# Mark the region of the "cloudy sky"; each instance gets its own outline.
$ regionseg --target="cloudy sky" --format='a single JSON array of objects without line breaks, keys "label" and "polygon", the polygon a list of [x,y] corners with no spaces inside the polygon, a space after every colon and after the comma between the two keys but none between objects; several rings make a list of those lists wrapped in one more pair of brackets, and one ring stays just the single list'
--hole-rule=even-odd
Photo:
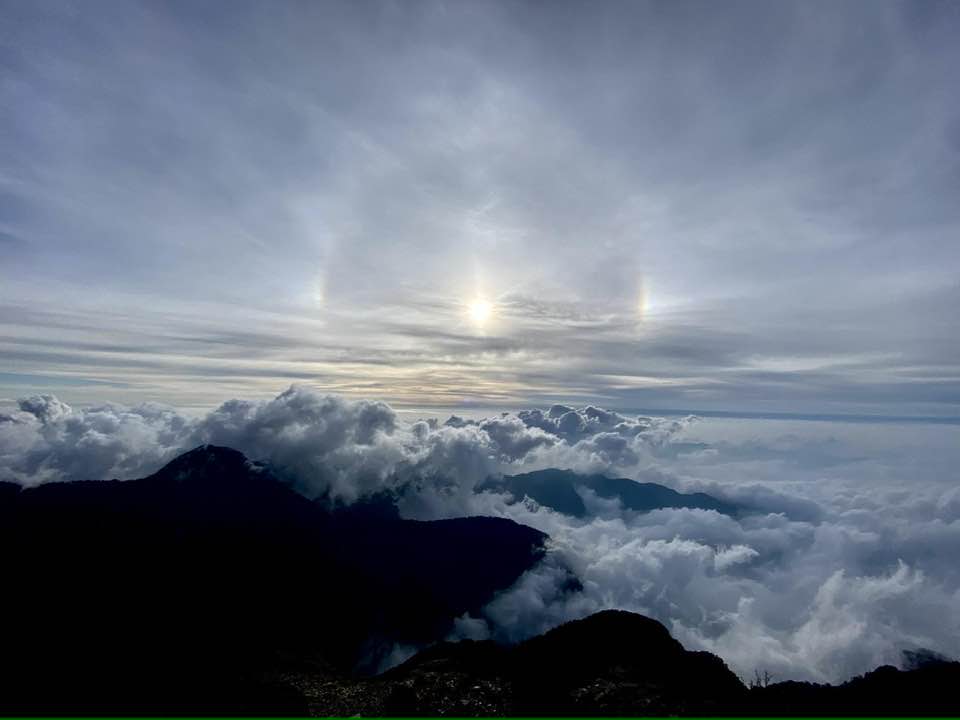
[{"label": "cloudy sky", "polygon": [[960,416],[960,98],[956,86],[960,5],[955,2],[341,2],[134,2],[2,0],[0,21],[0,404],[43,390],[79,406],[106,399],[128,403],[157,399],[183,407],[212,407],[228,397],[271,397],[294,381],[327,392],[384,399],[399,407],[528,406],[556,401],[624,408]]}]

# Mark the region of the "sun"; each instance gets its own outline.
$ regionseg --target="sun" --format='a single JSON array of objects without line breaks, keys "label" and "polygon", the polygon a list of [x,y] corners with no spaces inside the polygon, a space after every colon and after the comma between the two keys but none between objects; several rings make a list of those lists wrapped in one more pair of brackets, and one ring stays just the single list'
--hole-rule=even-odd
[{"label": "sun", "polygon": [[483,326],[491,319],[494,309],[492,303],[483,298],[476,298],[467,304],[467,312],[472,322],[479,327]]}]

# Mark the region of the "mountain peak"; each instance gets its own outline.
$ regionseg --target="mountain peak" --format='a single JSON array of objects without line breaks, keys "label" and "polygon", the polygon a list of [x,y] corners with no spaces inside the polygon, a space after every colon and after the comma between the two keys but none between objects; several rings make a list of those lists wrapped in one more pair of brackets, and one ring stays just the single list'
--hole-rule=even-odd
[{"label": "mountain peak", "polygon": [[233,480],[241,476],[264,473],[264,467],[247,459],[242,452],[228,447],[209,444],[204,444],[178,456],[163,467],[154,476],[169,481],[181,483],[202,480],[207,481],[228,476]]},{"label": "mountain peak", "polygon": [[901,653],[901,665],[903,670],[913,670],[926,667],[948,664],[953,662],[950,658],[940,653],[930,649],[921,647],[913,650],[903,650]]},{"label": "mountain peak", "polygon": [[[635,664],[649,661],[660,662],[684,653],[682,645],[673,638],[663,624],[646,616],[626,611],[613,609],[601,611],[582,619],[570,621],[524,643],[521,647],[521,655],[537,656],[537,663],[564,666],[594,662],[601,664],[625,660]],[[643,648],[643,654],[638,656],[639,648]],[[624,657],[619,657],[619,653],[624,653]]]},{"label": "mountain peak", "polygon": [[488,481],[480,489],[505,488],[519,500],[526,496],[542,505],[564,514],[580,518],[590,515],[582,493],[586,490],[601,498],[617,500],[626,511],[645,512],[663,508],[691,508],[716,511],[734,517],[741,509],[730,503],[703,493],[682,493],[663,485],[649,482],[640,482],[626,478],[612,478],[599,474],[580,474],[570,470],[546,469],[505,477],[495,482]]}]

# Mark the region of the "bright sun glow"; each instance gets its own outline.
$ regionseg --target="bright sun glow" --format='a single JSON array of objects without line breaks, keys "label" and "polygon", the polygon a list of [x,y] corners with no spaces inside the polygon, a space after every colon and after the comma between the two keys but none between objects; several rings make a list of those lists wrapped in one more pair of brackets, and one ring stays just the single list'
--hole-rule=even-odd
[{"label": "bright sun glow", "polygon": [[470,318],[474,324],[481,327],[489,321],[493,313],[493,305],[488,301],[482,298],[477,298],[470,302],[467,307],[468,313]]}]

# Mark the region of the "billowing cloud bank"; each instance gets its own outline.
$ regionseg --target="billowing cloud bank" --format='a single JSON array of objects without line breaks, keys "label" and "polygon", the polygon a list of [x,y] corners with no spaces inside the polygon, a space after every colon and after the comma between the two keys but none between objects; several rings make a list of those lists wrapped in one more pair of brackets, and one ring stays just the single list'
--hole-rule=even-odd
[{"label": "billowing cloud bank", "polygon": [[[400,490],[402,512],[421,519],[483,513],[509,517],[548,532],[553,540],[549,558],[475,617],[460,618],[455,636],[517,639],[602,608],[619,606],[662,619],[686,646],[714,650],[745,678],[759,667],[782,679],[841,680],[886,662],[897,663],[900,651],[920,646],[960,656],[960,494],[956,472],[960,429],[954,427],[848,426],[812,423],[786,428],[774,421],[697,421],[634,417],[590,407],[524,411],[480,419],[405,422],[385,403],[347,401],[296,386],[267,402],[229,401],[202,417],[193,418],[162,406],[72,408],[48,395],[21,400],[18,412],[0,416],[0,478],[27,484],[56,480],[140,477],[184,450],[205,442],[233,446],[255,459],[269,461],[305,494],[347,502],[385,487]],[[683,490],[703,490],[757,510],[738,519],[703,510],[672,509],[636,515],[613,501],[585,495],[591,517],[577,520],[508,496],[474,490],[490,474],[559,467],[659,482]]]},{"label": "billowing cloud bank", "polygon": [[556,405],[547,412],[533,410],[475,421],[453,416],[443,423],[435,421],[403,422],[387,404],[369,401],[352,401],[294,386],[268,402],[229,401],[201,418],[190,418],[168,408],[148,403],[130,408],[109,404],[76,411],[50,394],[19,400],[19,412],[0,416],[0,470],[4,477],[29,485],[47,481],[138,477],[153,471],[183,450],[205,443],[231,446],[258,460],[268,461],[306,494],[350,502],[363,495],[416,480],[421,490],[408,499],[418,513],[451,514],[458,502],[472,498],[473,488],[493,473],[561,466],[586,471],[635,466],[651,459],[651,451],[665,442],[688,422],[646,418],[628,418],[592,407],[577,409]]}]

